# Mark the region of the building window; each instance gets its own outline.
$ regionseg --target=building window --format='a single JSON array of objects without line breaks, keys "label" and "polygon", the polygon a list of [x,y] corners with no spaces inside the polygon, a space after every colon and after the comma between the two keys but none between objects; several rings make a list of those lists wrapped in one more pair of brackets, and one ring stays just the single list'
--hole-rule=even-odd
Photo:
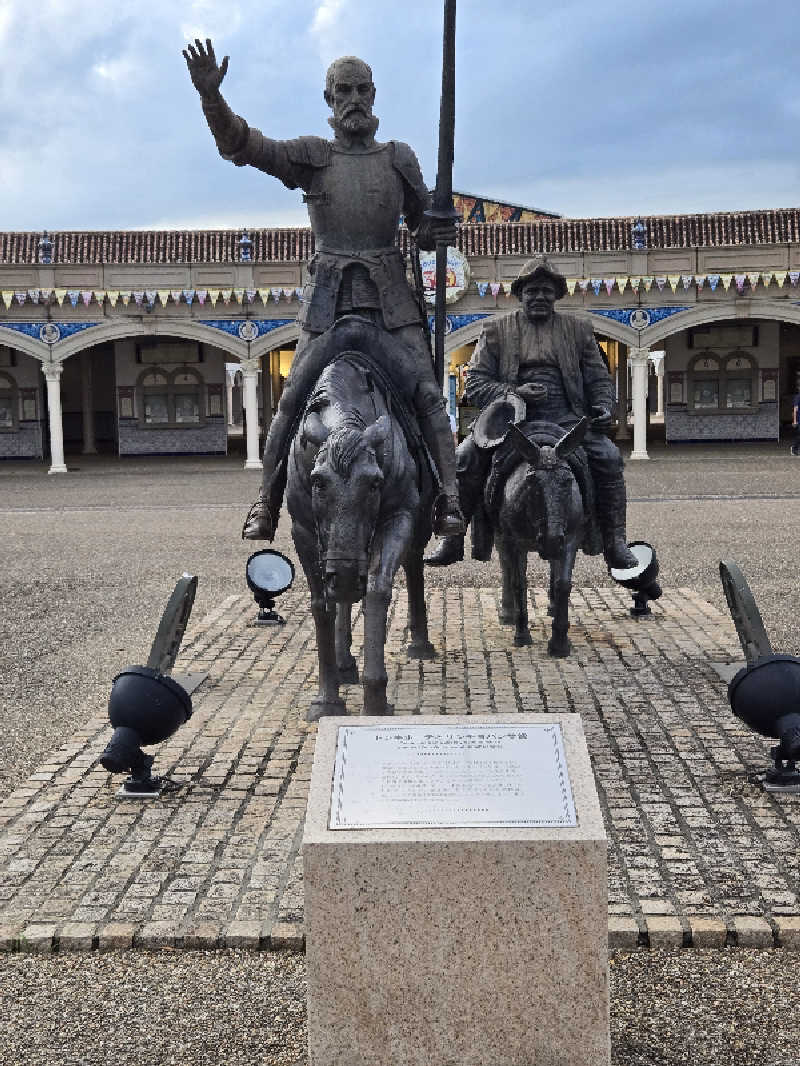
[{"label": "building window", "polygon": [[10,375],[0,372],[0,432],[15,432],[18,428],[18,410],[19,400],[16,382]]},{"label": "building window", "polygon": [[699,412],[750,410],[754,405],[757,393],[758,367],[754,358],[745,352],[738,350],[721,357],[708,351],[700,352],[690,363],[688,369],[690,407]]},{"label": "building window", "polygon": [[203,406],[203,378],[195,371],[184,368],[171,372],[157,367],[142,373],[136,383],[139,394],[138,408],[141,413],[140,424],[147,427],[178,427],[200,425],[205,421]]}]

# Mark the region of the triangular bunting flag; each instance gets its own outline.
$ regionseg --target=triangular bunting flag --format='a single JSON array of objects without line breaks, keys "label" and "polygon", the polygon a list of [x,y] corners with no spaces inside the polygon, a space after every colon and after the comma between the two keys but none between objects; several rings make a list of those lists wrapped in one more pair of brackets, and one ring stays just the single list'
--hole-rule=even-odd
[{"label": "triangular bunting flag", "polygon": [[722,274],[719,276],[722,283],[724,289],[726,292],[729,288],[733,280],[733,274]]},{"label": "triangular bunting flag", "polygon": [[14,299],[14,295],[13,292],[3,290],[0,294],[4,303],[6,307],[11,307]]},{"label": "triangular bunting flag", "polygon": [[712,291],[715,291],[720,281],[720,275],[714,274],[710,274],[707,278],[709,284]]},{"label": "triangular bunting flag", "polygon": [[682,275],[681,280],[684,290],[684,291],[688,291],[691,285],[693,279],[692,275]]},{"label": "triangular bunting flag", "polygon": [[742,274],[734,274],[734,279],[736,287],[738,293],[742,293],[744,289],[745,281],[747,280],[746,275]]},{"label": "triangular bunting flag", "polygon": [[638,277],[630,277],[629,281],[632,291],[638,292],[640,284],[641,279]]},{"label": "triangular bunting flag", "polygon": [[63,306],[64,301],[66,297],[66,290],[62,289],[54,289],[55,297],[59,305],[59,306]]},{"label": "triangular bunting flag", "polygon": [[23,305],[25,304],[27,297],[27,292],[15,292],[14,296],[15,296],[18,304]]},{"label": "triangular bunting flag", "polygon": [[120,295],[119,291],[114,290],[110,290],[105,293],[105,295],[112,307],[117,304]]},{"label": "triangular bunting flag", "polygon": [[279,288],[273,288],[270,290],[273,298],[276,303],[280,301],[282,293],[282,290]]},{"label": "triangular bunting flag", "polygon": [[73,290],[68,290],[67,293],[71,306],[75,308],[80,298],[80,292]]},{"label": "triangular bunting flag", "polygon": [[134,291],[133,294],[134,300],[137,306],[141,306],[144,300],[145,295],[143,291]]},{"label": "triangular bunting flag", "polygon": [[627,286],[629,279],[626,277],[618,277],[616,280],[617,286],[619,293],[623,293]]},{"label": "triangular bunting flag", "polygon": [[199,304],[203,305],[208,295],[208,290],[197,290],[196,294]]},{"label": "triangular bunting flag", "polygon": [[670,275],[667,279],[674,294],[677,290],[678,285],[680,282],[680,275]]},{"label": "triangular bunting flag", "polygon": [[513,281],[506,281],[503,285],[504,291],[507,297],[513,295],[512,285],[513,287]]},{"label": "triangular bunting flag", "polygon": [[604,279],[604,284],[608,295],[611,296],[616,280],[615,278]]},{"label": "triangular bunting flag", "polygon": [[599,296],[601,285],[602,287],[602,279],[596,279],[592,278],[594,279],[590,279],[590,283],[594,292],[595,296]]},{"label": "triangular bunting flag", "polygon": [[491,295],[495,298],[497,297],[500,291],[500,284],[497,282],[491,282],[489,287]]},{"label": "triangular bunting flag", "polygon": [[706,281],[706,276],[702,275],[695,275],[695,281],[698,291],[702,291],[703,288]]},{"label": "triangular bunting flag", "polygon": [[232,290],[221,290],[219,294],[223,301],[223,303],[227,304],[231,302],[233,293],[232,294]]},{"label": "triangular bunting flag", "polygon": [[761,276],[759,272],[751,272],[747,274],[747,280],[750,285],[752,292],[756,289]]},{"label": "triangular bunting flag", "polygon": [[480,298],[483,299],[485,296],[488,289],[489,281],[476,281],[476,284]]},{"label": "triangular bunting flag", "polygon": [[653,276],[645,276],[641,279],[646,291],[649,292],[652,287],[654,280]]},{"label": "triangular bunting flag", "polygon": [[170,294],[168,290],[158,290],[157,294],[159,301],[163,308],[167,306]]},{"label": "triangular bunting flag", "polygon": [[570,296],[574,295],[575,290],[579,279],[573,278],[566,278],[567,291]]},{"label": "triangular bunting flag", "polygon": [[237,288],[233,290],[234,297],[236,301],[241,303],[244,302],[245,296],[245,290],[242,288]]},{"label": "triangular bunting flag", "polygon": [[761,281],[765,288],[768,288],[772,281],[774,276],[773,272],[762,272],[760,278],[761,276]]},{"label": "triangular bunting flag", "polygon": [[154,307],[155,303],[158,293],[156,290],[147,290],[145,293],[146,299],[148,304],[151,308]]},{"label": "triangular bunting flag", "polygon": [[170,295],[172,299],[175,304],[179,304],[181,299],[182,294],[181,290],[171,290]]},{"label": "triangular bunting flag", "polygon": [[579,279],[578,284],[580,289],[583,294],[587,293],[590,282],[589,279]]},{"label": "triangular bunting flag", "polygon": [[185,289],[182,291],[182,295],[187,305],[191,305],[194,299],[195,295],[195,290]]},{"label": "triangular bunting flag", "polygon": [[296,297],[298,301],[302,301],[303,289],[302,287],[297,287],[294,291]]},{"label": "triangular bunting flag", "polygon": [[130,301],[131,296],[131,292],[127,291],[121,291],[120,295],[122,300],[123,306],[128,306]]},{"label": "triangular bunting flag", "polygon": [[782,288],[785,283],[786,277],[786,272],[782,271],[774,275],[776,281],[779,288]]},{"label": "triangular bunting flag", "polygon": [[660,292],[663,291],[667,281],[666,277],[661,276],[655,278],[655,282]]},{"label": "triangular bunting flag", "polygon": [[38,303],[40,296],[40,290],[36,289],[29,289],[28,292],[28,296],[33,303]]},{"label": "triangular bunting flag", "polygon": [[80,295],[83,302],[86,307],[90,305],[93,295],[92,291],[81,291]]},{"label": "triangular bunting flag", "polygon": [[792,286],[796,286],[800,277],[800,272],[796,271],[789,271],[789,276],[790,282]]}]

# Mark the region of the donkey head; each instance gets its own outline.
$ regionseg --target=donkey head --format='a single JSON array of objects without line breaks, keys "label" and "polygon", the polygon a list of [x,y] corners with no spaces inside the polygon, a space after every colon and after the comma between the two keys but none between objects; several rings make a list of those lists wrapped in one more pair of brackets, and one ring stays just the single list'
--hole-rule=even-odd
[{"label": "donkey head", "polygon": [[325,592],[329,600],[351,603],[361,599],[366,591],[369,551],[379,511],[384,478],[377,454],[390,433],[390,420],[385,414],[365,428],[350,422],[329,430],[315,411],[306,417],[304,432],[306,439],[320,448],[310,477],[312,512],[317,531]]},{"label": "donkey head", "polygon": [[541,445],[528,439],[516,425],[511,425],[508,439],[529,465],[525,480],[529,493],[527,502],[530,521],[535,530],[540,553],[545,559],[558,558],[563,554],[568,527],[574,477],[565,459],[582,443],[589,425],[589,419],[584,417],[553,446]]}]

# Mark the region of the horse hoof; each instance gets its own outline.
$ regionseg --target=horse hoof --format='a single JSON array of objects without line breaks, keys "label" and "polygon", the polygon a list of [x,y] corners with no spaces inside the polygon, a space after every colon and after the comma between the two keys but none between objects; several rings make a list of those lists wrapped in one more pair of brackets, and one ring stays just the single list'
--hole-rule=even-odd
[{"label": "horse hoof", "polygon": [[362,710],[362,715],[391,716],[394,714],[394,705],[387,702],[380,708],[373,708],[369,709],[365,706]]},{"label": "horse hoof", "polygon": [[436,654],[435,649],[430,641],[424,641],[410,644],[407,649],[407,654],[409,658],[414,659],[427,660],[434,659]]},{"label": "horse hoof", "polygon": [[500,609],[498,612],[498,620],[501,625],[511,625],[515,624],[515,611]]},{"label": "horse hoof", "polygon": [[340,699],[328,700],[317,699],[312,702],[307,711],[306,716],[307,722],[312,723],[317,721],[323,717],[329,716],[346,715],[346,706],[344,701]]},{"label": "horse hoof", "polygon": [[571,650],[571,645],[568,640],[562,643],[558,642],[555,642],[551,639],[548,643],[547,649],[550,656],[560,658],[568,657]]},{"label": "horse hoof", "polygon": [[358,684],[360,679],[356,662],[354,661],[344,667],[338,667],[339,680],[341,684]]},{"label": "horse hoof", "polygon": [[527,631],[521,633],[516,633],[514,637],[514,646],[519,647],[532,645],[532,639],[529,632]]}]

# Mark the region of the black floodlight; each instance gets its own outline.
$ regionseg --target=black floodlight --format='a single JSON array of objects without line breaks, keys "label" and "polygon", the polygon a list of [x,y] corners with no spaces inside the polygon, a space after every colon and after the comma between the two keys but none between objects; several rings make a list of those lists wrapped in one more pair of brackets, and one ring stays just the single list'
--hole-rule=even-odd
[{"label": "black floodlight", "polygon": [[800,775],[795,764],[800,758],[800,658],[788,655],[772,655],[757,660],[738,671],[728,685],[728,699],[734,714],[753,730],[766,737],[777,739],[780,743],[771,749],[773,764],[766,772],[764,786],[767,791],[800,793]]},{"label": "black floodlight", "polygon": [[295,575],[294,563],[281,553],[272,549],[265,549],[250,555],[246,565],[246,578],[248,586],[253,593],[256,603],[260,608],[255,625],[271,625],[284,624],[286,620],[274,611],[275,599],[286,591],[292,585]]},{"label": "black floodlight", "polygon": [[765,773],[764,789],[774,792],[800,792],[800,775],[795,764],[800,758],[800,658],[774,653],[761,616],[747,581],[737,564],[721,560],[719,567],[723,589],[747,664],[735,674],[728,686],[728,699],[734,714],[754,731],[764,736],[779,740],[779,744],[771,749],[773,764]]},{"label": "black floodlight", "polygon": [[609,570],[610,575],[617,583],[632,592],[634,603],[630,610],[631,616],[643,616],[651,613],[648,601],[658,599],[662,594],[662,590],[656,579],[660,570],[655,550],[648,542],[636,541],[628,544],[628,548],[637,560],[637,566],[629,568],[613,568]]},{"label": "black floodlight", "polygon": [[146,666],[129,666],[113,679],[109,703],[109,718],[115,732],[100,758],[100,764],[111,773],[129,773],[118,795],[136,798],[155,796],[178,787],[167,778],[155,777],[151,773],[154,757],[141,751],[142,747],[163,742],[192,716],[192,702],[189,692],[168,674],[173,668],[194,601],[197,584],[196,576],[184,574],[176,585],[161,619]]}]

